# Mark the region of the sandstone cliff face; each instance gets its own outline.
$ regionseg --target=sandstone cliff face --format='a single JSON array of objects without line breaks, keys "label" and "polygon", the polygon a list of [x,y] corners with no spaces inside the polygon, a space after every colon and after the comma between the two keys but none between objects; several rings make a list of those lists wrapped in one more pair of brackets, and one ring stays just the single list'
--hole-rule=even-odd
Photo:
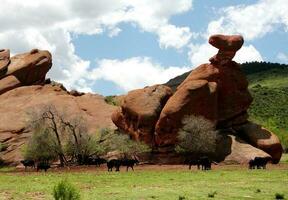
[{"label": "sandstone cliff face", "polygon": [[[220,140],[218,149],[227,149],[224,151],[217,151],[216,160],[233,160],[239,163],[244,163],[256,156],[263,157],[271,157],[274,163],[279,162],[282,154],[282,147],[279,140],[276,135],[270,132],[267,135],[267,130],[252,125],[247,121],[248,117],[247,110],[252,102],[252,98],[248,90],[248,83],[238,64],[232,60],[236,53],[244,43],[243,37],[238,35],[227,36],[223,35],[215,35],[210,37],[209,43],[219,49],[218,53],[209,59],[210,63],[201,65],[192,71],[183,82],[176,80],[173,81],[179,84],[177,90],[174,83],[174,93],[164,105],[157,120],[153,119],[153,123],[145,126],[145,121],[141,118],[137,118],[137,124],[143,124],[142,129],[131,129],[125,128],[132,123],[130,116],[120,115],[121,112],[114,113],[112,118],[116,126],[132,135],[142,135],[145,128],[149,127],[149,132],[145,132],[145,135],[150,134],[149,138],[155,138],[152,142],[144,139],[143,141],[149,144],[154,143],[159,152],[168,154],[173,152],[173,148],[177,141],[178,132],[182,125],[183,118],[188,115],[202,116],[214,123],[218,130],[232,130],[232,133],[227,133],[223,140]],[[141,98],[137,95],[133,97],[135,102],[142,102]],[[129,110],[129,105],[122,105],[121,110]],[[131,93],[127,94],[126,99],[132,98]],[[135,110],[133,115],[136,116],[141,113]],[[150,97],[146,97],[145,102],[149,102]],[[157,100],[159,105],[160,99]]]},{"label": "sandstone cliff face", "polygon": [[[10,60],[5,73],[0,79],[0,142],[5,144],[9,147],[2,153],[2,158],[9,163],[16,163],[22,159],[21,152],[21,148],[32,134],[29,129],[27,124],[28,116],[28,112],[39,109],[45,105],[51,105],[71,116],[82,116],[87,123],[89,133],[96,133],[97,130],[103,128],[110,128],[114,129],[115,127],[110,118],[111,115],[117,107],[109,105],[104,101],[104,97],[99,95],[78,93],[74,91],[68,92],[59,84],[45,84],[45,76],[52,64],[52,60],[50,52],[34,50],[29,53],[17,55]],[[1,50],[0,52],[0,66],[1,64]]]}]

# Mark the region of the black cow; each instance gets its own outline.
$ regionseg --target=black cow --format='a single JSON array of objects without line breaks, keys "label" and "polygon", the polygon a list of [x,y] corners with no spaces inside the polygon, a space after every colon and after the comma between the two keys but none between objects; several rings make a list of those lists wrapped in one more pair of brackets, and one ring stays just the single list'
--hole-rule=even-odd
[{"label": "black cow", "polygon": [[189,170],[191,170],[191,166],[194,165],[196,166],[196,164],[199,171],[200,167],[200,160],[198,159],[187,159],[184,161],[184,165],[185,164],[189,165]]},{"label": "black cow", "polygon": [[201,166],[201,169],[204,170],[211,170],[211,166],[212,162],[211,161],[208,157],[204,156],[202,157],[200,157],[199,162]]},{"label": "black cow", "polygon": [[129,167],[134,171],[134,168],[133,168],[135,164],[137,164],[140,162],[136,159],[125,159],[127,158],[121,160],[121,164],[122,166],[126,166],[126,168],[127,166],[126,171],[128,171]]},{"label": "black cow", "polygon": [[25,166],[25,170],[27,170],[27,167],[30,167],[35,168],[35,162],[36,161],[27,159],[25,160],[21,160],[20,162]]},{"label": "black cow", "polygon": [[186,160],[186,162],[189,166],[189,168],[190,170],[192,165],[197,165],[197,167],[199,170],[201,165],[201,170],[211,170],[211,167],[212,163],[216,164],[217,166],[217,163],[211,160],[206,156],[202,156],[204,157],[200,157],[199,159],[194,159],[188,160],[188,163]]},{"label": "black cow", "polygon": [[50,164],[47,162],[41,162],[37,163],[37,171],[42,170],[46,171],[45,172],[50,168],[51,168]]},{"label": "black cow", "polygon": [[121,162],[122,161],[117,159],[113,159],[107,162],[107,164],[108,172],[112,171],[112,170],[114,166],[116,170],[114,170],[119,172],[120,170]]},{"label": "black cow", "polygon": [[255,158],[250,160],[249,163],[249,169],[255,169],[257,166],[257,169],[266,169],[266,166],[269,160],[268,158],[256,157]]}]

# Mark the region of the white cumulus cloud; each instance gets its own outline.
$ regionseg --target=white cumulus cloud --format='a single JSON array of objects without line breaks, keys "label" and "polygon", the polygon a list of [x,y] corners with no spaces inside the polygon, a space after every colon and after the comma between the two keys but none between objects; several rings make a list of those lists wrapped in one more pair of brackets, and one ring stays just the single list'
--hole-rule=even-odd
[{"label": "white cumulus cloud", "polygon": [[164,67],[161,65],[152,61],[150,58],[144,57],[134,57],[125,60],[121,60],[113,59],[115,60],[105,59],[98,61],[98,67],[93,70],[90,76],[90,79],[95,80],[99,80],[101,79],[111,81],[118,85],[122,89],[125,91],[128,91],[133,89],[142,88],[150,85],[164,83],[178,75],[183,74],[191,69],[187,67]]},{"label": "white cumulus cloud", "polygon": [[84,91],[91,91],[91,80],[87,79],[87,75],[91,73],[90,62],[82,59],[76,55],[74,46],[71,40],[71,34],[84,34],[89,35],[102,34],[106,34],[111,37],[117,36],[122,30],[118,27],[121,23],[129,23],[135,25],[142,31],[149,32],[158,36],[159,40],[159,46],[162,48],[174,48],[179,49],[187,45],[191,37],[191,33],[189,27],[177,27],[169,22],[172,16],[188,11],[192,8],[192,0],[107,0],[59,0],[55,1],[37,0],[1,0],[0,13],[0,44],[1,48],[10,48],[13,53],[19,53],[27,51],[33,48],[47,49],[52,52],[54,65],[49,75],[51,78],[64,83],[66,87],[73,88]]},{"label": "white cumulus cloud", "polygon": [[208,26],[207,36],[208,35],[219,33],[228,34],[242,34],[246,40],[251,40],[262,37],[268,33],[273,31],[277,28],[279,24],[284,25],[284,29],[288,32],[288,4],[287,0],[259,0],[256,4],[246,5],[233,6],[226,8],[220,11],[221,17],[217,20],[211,21]]}]

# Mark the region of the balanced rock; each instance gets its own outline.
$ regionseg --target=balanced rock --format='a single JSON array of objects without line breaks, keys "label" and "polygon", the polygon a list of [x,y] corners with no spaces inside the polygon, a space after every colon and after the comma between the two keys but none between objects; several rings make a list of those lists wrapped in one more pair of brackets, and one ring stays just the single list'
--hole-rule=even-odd
[{"label": "balanced rock", "polygon": [[[222,62],[206,64],[201,65],[192,71],[188,76],[178,87],[176,91],[163,108],[156,126],[156,134],[157,144],[161,146],[177,144],[177,132],[182,126],[182,121],[185,116],[188,115],[202,116],[214,122],[218,128],[225,128],[246,123],[248,118],[247,111],[252,101],[252,98],[248,90],[248,82],[244,74],[241,70],[239,64],[231,60],[223,64]],[[240,49],[239,45],[244,43],[236,43],[234,46],[234,40],[230,41],[230,37],[229,37],[211,36],[214,45],[225,50],[230,47],[233,50]],[[225,42],[226,37],[229,41]],[[218,41],[220,37],[220,42]]]},{"label": "balanced rock", "polygon": [[279,139],[275,134],[268,130],[262,127],[261,126],[251,122],[250,122],[238,127],[234,127],[234,128],[242,137],[246,139],[247,142],[260,149],[271,155],[273,163],[278,163],[280,160],[282,155],[283,149]]},{"label": "balanced rock", "polygon": [[244,40],[242,36],[240,35],[223,35],[217,34],[219,35],[214,35],[209,38],[209,43],[213,46],[222,51],[235,51],[235,52],[239,50],[242,46],[244,44]]},{"label": "balanced rock", "polygon": [[228,35],[230,36],[224,35],[214,35],[209,38],[209,42],[210,44],[220,50],[218,52],[216,55],[209,59],[210,62],[214,64],[218,64],[222,65],[231,62],[234,57],[236,53],[242,46],[244,42],[244,40],[242,36],[240,35]]},{"label": "balanced rock", "polygon": [[117,111],[112,114],[112,120],[118,128],[122,129],[129,134],[134,139],[139,141],[143,141],[149,145],[153,146],[154,142],[154,133],[155,125],[159,117],[161,111],[163,107],[169,98],[173,94],[170,88],[166,86],[160,85],[155,85],[150,87],[145,87],[144,89],[140,89],[131,91],[123,98],[121,106]]},{"label": "balanced rock", "polygon": [[[214,123],[218,133],[217,146],[214,157],[219,162],[224,160],[229,162],[246,163],[257,157],[269,158],[275,163],[279,162],[282,154],[282,147],[277,136],[260,126],[248,122],[248,115],[247,111],[252,101],[248,88],[248,82],[244,74],[240,69],[240,65],[232,60],[236,53],[244,43],[243,37],[238,35],[227,36],[225,35],[215,35],[210,37],[209,43],[219,49],[218,53],[210,59],[210,63],[203,64],[191,71],[189,75],[185,74],[186,79],[182,82],[182,80],[175,78],[170,83],[173,88],[174,93],[171,97],[171,90],[166,88],[162,96],[157,95],[155,100],[154,95],[148,95],[153,88],[138,90],[128,94],[124,99],[124,103],[118,111],[113,114],[112,119],[116,126],[128,133],[136,140],[144,141],[148,144],[155,145],[153,159],[160,162],[173,163],[181,162],[181,157],[177,156],[174,149],[177,143],[178,133],[183,126],[182,122],[185,117],[190,115],[201,116]],[[162,98],[166,100],[159,103]],[[229,130],[228,132],[222,131]]]}]

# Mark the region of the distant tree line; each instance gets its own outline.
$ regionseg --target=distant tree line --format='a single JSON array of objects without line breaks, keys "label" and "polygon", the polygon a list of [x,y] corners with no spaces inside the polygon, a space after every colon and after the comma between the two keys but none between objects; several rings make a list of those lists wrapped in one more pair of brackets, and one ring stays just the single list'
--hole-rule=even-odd
[{"label": "distant tree line", "polygon": [[241,64],[241,68],[246,75],[248,75],[260,72],[267,71],[273,69],[288,69],[288,65],[284,64],[275,63],[265,62],[260,62],[254,61],[256,62],[249,62],[243,63]]}]

